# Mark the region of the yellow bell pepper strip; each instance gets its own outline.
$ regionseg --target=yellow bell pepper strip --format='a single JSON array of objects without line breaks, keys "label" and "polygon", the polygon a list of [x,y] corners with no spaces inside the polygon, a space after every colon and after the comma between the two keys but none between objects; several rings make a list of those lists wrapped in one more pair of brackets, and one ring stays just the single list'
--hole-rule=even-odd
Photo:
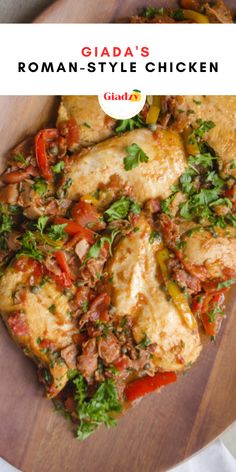
[{"label": "yellow bell pepper strip", "polygon": [[199,148],[197,141],[192,143],[191,143],[188,141],[190,136],[192,132],[192,130],[190,129],[186,130],[185,130],[183,134],[184,140],[185,148],[188,154],[194,156],[200,153]]},{"label": "yellow bell pepper strip", "polygon": [[96,198],[89,194],[86,194],[84,195],[79,199],[88,203],[94,204],[92,205],[97,206],[99,205],[99,200],[96,199]]},{"label": "yellow bell pepper strip", "polygon": [[193,330],[196,328],[197,324],[195,319],[192,313],[188,303],[184,295],[181,291],[176,283],[170,280],[170,276],[168,268],[167,263],[170,257],[169,252],[166,248],[162,250],[158,251],[156,256],[159,267],[168,292],[171,297],[173,302],[186,325]]},{"label": "yellow bell pepper strip", "polygon": [[161,108],[160,97],[158,96],[154,96],[151,104],[147,114],[146,120],[146,124],[152,125],[150,124],[156,124],[157,121],[160,113]]},{"label": "yellow bell pepper strip", "polygon": [[192,10],[183,9],[182,11],[185,19],[189,19],[194,21],[197,23],[205,24],[203,23],[209,23],[209,18],[208,20],[207,16]]}]

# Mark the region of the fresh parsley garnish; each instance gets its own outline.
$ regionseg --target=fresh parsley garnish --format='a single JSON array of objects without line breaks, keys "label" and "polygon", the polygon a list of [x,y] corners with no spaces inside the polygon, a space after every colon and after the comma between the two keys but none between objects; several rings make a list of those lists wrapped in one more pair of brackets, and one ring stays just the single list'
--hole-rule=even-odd
[{"label": "fresh parsley garnish", "polygon": [[109,222],[111,222],[115,220],[124,219],[128,216],[131,204],[131,200],[127,197],[123,196],[120,200],[115,201],[104,213],[105,219]]},{"label": "fresh parsley garnish", "polygon": [[51,225],[47,234],[49,238],[55,241],[58,241],[62,239],[67,235],[64,229],[67,225],[67,223],[63,224],[59,224]]},{"label": "fresh parsley garnish", "polygon": [[41,196],[42,196],[46,193],[48,189],[48,185],[46,181],[41,177],[37,178],[35,178],[35,181],[33,185],[33,189]]},{"label": "fresh parsley garnish", "polygon": [[145,153],[136,143],[132,143],[131,145],[126,148],[127,155],[123,158],[124,167],[126,171],[129,171],[135,168],[141,163],[147,163],[149,159],[149,158]]},{"label": "fresh parsley garnish", "polygon": [[39,261],[42,261],[43,257],[43,253],[37,247],[37,242],[34,235],[31,231],[27,231],[23,236],[20,241],[21,243],[21,248],[15,257],[19,258],[20,256],[24,256],[29,257],[35,259]]},{"label": "fresh parsley garnish", "polygon": [[114,229],[111,233],[110,235],[104,236],[103,236],[94,243],[90,248],[86,255],[84,260],[83,265],[91,258],[97,259],[101,250],[106,242],[108,242],[110,251],[110,254],[112,254],[112,245],[114,241],[115,238],[120,231],[119,229]]},{"label": "fresh parsley garnish", "polygon": [[172,18],[176,21],[183,21],[185,19],[183,10],[181,9],[176,9],[172,14]]},{"label": "fresh parsley garnish", "polygon": [[65,164],[63,160],[62,160],[58,162],[52,167],[52,168],[54,172],[54,173],[59,174],[61,173],[65,166]]},{"label": "fresh parsley garnish", "polygon": [[48,216],[42,216],[40,217],[39,217],[37,222],[36,227],[40,232],[42,234],[45,228],[49,218]]},{"label": "fresh parsley garnish", "polygon": [[157,15],[161,15],[162,17],[164,13],[164,9],[162,8],[159,9],[155,7],[150,6],[143,9],[141,13],[141,16],[143,16],[148,19],[152,19]]},{"label": "fresh parsley garnish", "polygon": [[7,214],[1,214],[0,217],[0,234],[7,233],[11,232],[13,224],[13,221],[11,216]]},{"label": "fresh parsley garnish", "polygon": [[158,232],[154,230],[152,230],[150,234],[149,241],[150,244],[152,244],[156,241],[155,240],[160,242],[161,240],[161,234]]},{"label": "fresh parsley garnish", "polygon": [[195,156],[190,155],[189,157],[188,164],[194,166],[201,166],[205,168],[207,168],[212,167],[213,161],[217,159],[209,153],[204,153],[206,154],[198,154]]},{"label": "fresh parsley garnish", "polygon": [[76,402],[76,410],[80,419],[80,423],[77,429],[77,436],[79,440],[84,440],[102,424],[104,424],[108,427],[116,426],[116,421],[113,415],[113,413],[122,411],[122,406],[119,400],[118,393],[114,383],[110,378],[101,383],[92,397],[93,398],[88,398],[87,391],[87,384],[84,378],[80,375],[73,380],[76,389],[75,391],[74,398]]},{"label": "fresh parsley garnish", "polygon": [[14,155],[13,158],[16,162],[19,162],[25,165],[27,165],[27,161],[23,154],[22,153],[18,153]]},{"label": "fresh parsley garnish", "polygon": [[221,282],[217,285],[217,290],[220,290],[224,288],[227,288],[236,283],[236,280],[233,278],[229,279],[225,281]]},{"label": "fresh parsley garnish", "polygon": [[117,128],[116,126],[115,131],[118,135],[127,131],[131,131],[135,129],[144,127],[145,125],[141,116],[140,115],[136,115],[135,117],[128,119],[119,120],[118,123]]},{"label": "fresh parsley garnish", "polygon": [[121,219],[126,219],[131,211],[133,213],[136,215],[140,213],[140,206],[137,202],[133,202],[130,198],[123,196],[121,199],[116,201],[104,212],[104,216],[107,221],[110,222]]},{"label": "fresh parsley garnish", "polygon": [[194,128],[188,139],[188,143],[193,144],[195,144],[199,139],[204,137],[205,133],[215,127],[215,123],[212,121],[205,121],[201,119],[198,119],[197,122],[198,127]]}]

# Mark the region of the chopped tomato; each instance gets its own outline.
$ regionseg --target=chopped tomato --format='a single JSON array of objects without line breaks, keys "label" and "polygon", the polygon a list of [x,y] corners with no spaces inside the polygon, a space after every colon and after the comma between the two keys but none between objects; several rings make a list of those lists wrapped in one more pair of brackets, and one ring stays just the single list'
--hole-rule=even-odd
[{"label": "chopped tomato", "polygon": [[127,385],[124,392],[126,397],[129,402],[132,402],[143,396],[171,383],[175,382],[178,378],[174,372],[165,372],[163,373],[158,373],[153,376],[154,377],[146,376],[139,379],[135,380]]},{"label": "chopped tomato", "polygon": [[14,268],[16,271],[20,271],[25,272],[31,269],[34,273],[34,275],[40,275],[40,274],[43,269],[42,270],[42,265],[37,261],[32,258],[26,256],[22,256],[14,262]]},{"label": "chopped tomato", "polygon": [[72,220],[69,220],[65,218],[60,217],[56,217],[54,221],[55,224],[67,224],[67,226],[65,226],[65,232],[70,235],[72,236],[76,235],[80,235],[81,239],[85,239],[91,244],[93,244],[95,239],[94,236],[95,236],[94,232],[87,228],[85,228]]},{"label": "chopped tomato", "polygon": [[8,319],[8,324],[10,328],[14,335],[19,336],[24,336],[28,334],[28,328],[25,317],[24,313],[19,312],[15,312],[10,315]]},{"label": "chopped tomato", "polygon": [[47,145],[52,141],[58,138],[59,134],[57,129],[45,129],[38,132],[35,139],[35,152],[37,163],[40,173],[44,179],[48,181],[52,181],[53,175],[51,168],[50,169],[49,157],[47,153]]},{"label": "chopped tomato", "polygon": [[125,356],[121,358],[117,361],[113,363],[114,366],[116,370],[120,371],[124,370],[129,366],[129,362],[130,362],[128,357],[126,356]]},{"label": "chopped tomato", "polygon": [[89,227],[96,231],[98,231],[104,229],[106,225],[105,224],[101,219],[101,215],[97,210],[95,206],[90,203],[87,202],[83,200],[75,204],[71,212],[74,221],[84,227]]},{"label": "chopped tomato", "polygon": [[72,281],[75,277],[71,270],[69,266],[64,252],[60,250],[59,251],[55,251],[55,256],[59,266],[61,268],[63,275],[64,273],[67,278],[67,279]]}]

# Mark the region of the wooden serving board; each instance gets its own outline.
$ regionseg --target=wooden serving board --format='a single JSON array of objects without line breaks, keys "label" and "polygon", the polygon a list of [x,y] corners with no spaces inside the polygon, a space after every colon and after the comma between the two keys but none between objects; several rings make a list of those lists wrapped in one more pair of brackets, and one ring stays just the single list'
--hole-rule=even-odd
[{"label": "wooden serving board", "polygon": [[[213,440],[236,419],[236,343],[236,324],[234,318],[236,307],[236,294],[231,293],[227,308],[227,319],[223,324],[221,333],[215,344],[208,343],[195,366],[175,384],[171,385],[158,394],[152,394],[124,416],[115,429],[109,431],[103,428],[81,444],[74,438],[71,431],[71,425],[55,412],[50,402],[42,398],[42,390],[36,378],[36,370],[32,362],[25,357],[10,339],[5,327],[0,322],[0,456],[25,472],[159,472],[164,471],[193,454]],[[57,105],[57,99],[50,97],[0,97],[0,153],[2,165],[7,151],[28,134],[32,133],[45,124],[53,123]],[[107,22],[135,12],[137,5],[142,6],[145,1],[97,0],[95,9],[93,0],[58,0],[36,21],[53,22]]]}]

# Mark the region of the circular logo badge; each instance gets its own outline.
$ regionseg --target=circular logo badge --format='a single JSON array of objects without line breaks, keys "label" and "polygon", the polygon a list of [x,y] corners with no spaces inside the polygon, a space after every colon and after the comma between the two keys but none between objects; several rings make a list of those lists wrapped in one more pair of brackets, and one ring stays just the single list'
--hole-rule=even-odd
[{"label": "circular logo badge", "polygon": [[134,89],[130,91],[121,91],[117,92],[107,91],[99,95],[98,99],[101,107],[106,114],[115,119],[126,119],[131,118],[139,113],[142,109],[145,103],[146,99],[146,95],[142,94],[140,90]]}]

